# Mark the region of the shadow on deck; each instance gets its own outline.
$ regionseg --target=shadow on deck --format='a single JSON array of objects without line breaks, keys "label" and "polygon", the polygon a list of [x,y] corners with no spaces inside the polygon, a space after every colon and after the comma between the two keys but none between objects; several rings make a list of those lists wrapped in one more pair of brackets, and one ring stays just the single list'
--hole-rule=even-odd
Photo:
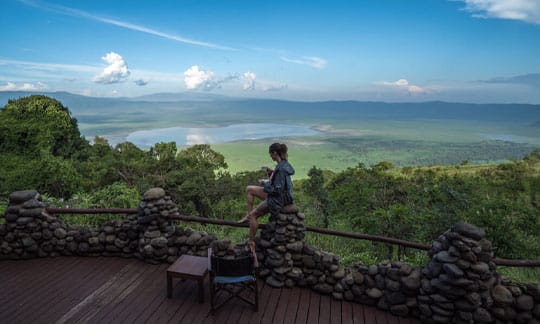
[{"label": "shadow on deck", "polygon": [[260,310],[256,313],[244,303],[232,301],[214,316],[209,315],[208,282],[205,293],[206,304],[198,304],[196,281],[175,281],[173,299],[166,299],[166,270],[169,265],[150,265],[134,259],[95,257],[60,257],[19,261],[0,261],[0,322],[5,323],[212,323],[330,323],[334,324],[341,323],[420,323],[415,319],[397,317],[369,306],[343,301],[338,301],[303,288],[289,288],[275,289],[260,282]]}]

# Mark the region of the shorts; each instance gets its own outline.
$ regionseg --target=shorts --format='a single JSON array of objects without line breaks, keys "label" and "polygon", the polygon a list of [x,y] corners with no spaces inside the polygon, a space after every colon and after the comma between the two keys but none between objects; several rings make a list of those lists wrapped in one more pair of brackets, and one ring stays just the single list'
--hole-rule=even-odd
[{"label": "shorts", "polygon": [[270,210],[268,205],[268,201],[265,199],[254,208],[252,212],[255,217],[257,218],[266,214],[269,213]]}]

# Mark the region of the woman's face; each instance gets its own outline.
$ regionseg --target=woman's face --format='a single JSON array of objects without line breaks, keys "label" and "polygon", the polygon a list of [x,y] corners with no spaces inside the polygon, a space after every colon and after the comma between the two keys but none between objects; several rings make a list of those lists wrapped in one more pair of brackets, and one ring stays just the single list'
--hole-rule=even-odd
[{"label": "woman's face", "polygon": [[273,161],[279,161],[279,155],[276,151],[272,151],[270,152],[269,153],[269,154]]}]

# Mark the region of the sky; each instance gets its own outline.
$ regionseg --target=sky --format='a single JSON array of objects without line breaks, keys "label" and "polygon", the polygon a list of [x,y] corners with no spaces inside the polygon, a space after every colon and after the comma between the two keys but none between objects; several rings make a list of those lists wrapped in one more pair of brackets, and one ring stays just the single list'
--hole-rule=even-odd
[{"label": "sky", "polygon": [[218,0],[169,1],[123,0],[112,1],[0,0],[0,91],[65,91],[89,96],[110,97],[135,97],[155,93],[181,93],[190,91],[240,97],[311,101],[322,100],[348,100],[406,102],[440,100],[454,102],[540,104],[540,0],[383,0],[375,1],[353,0],[306,1]]}]

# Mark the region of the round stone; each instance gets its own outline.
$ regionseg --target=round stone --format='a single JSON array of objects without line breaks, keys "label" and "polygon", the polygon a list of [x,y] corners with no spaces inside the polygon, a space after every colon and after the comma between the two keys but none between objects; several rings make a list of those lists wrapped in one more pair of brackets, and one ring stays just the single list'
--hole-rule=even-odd
[{"label": "round stone", "polygon": [[383,294],[383,292],[377,288],[371,288],[367,290],[366,293],[369,297],[373,299],[377,299],[381,297]]},{"label": "round stone", "polygon": [[271,286],[276,288],[280,288],[284,286],[284,282],[278,280],[272,276],[268,276],[266,279],[266,283]]},{"label": "round stone", "polygon": [[468,237],[476,240],[480,240],[485,237],[486,234],[484,230],[477,227],[471,224],[462,221],[458,221],[452,228],[452,230],[466,237]]},{"label": "round stone", "polygon": [[166,196],[164,189],[160,188],[152,188],[150,189],[144,193],[143,198],[143,200],[147,201],[152,200],[158,200]]},{"label": "round stone", "polygon": [[498,304],[501,305],[512,304],[513,302],[513,297],[511,293],[505,286],[501,285],[497,285],[493,288],[492,293],[493,300]]},{"label": "round stone", "polygon": [[531,311],[534,307],[534,302],[532,297],[528,295],[520,295],[516,300],[516,307],[521,310],[524,311]]},{"label": "round stone", "polygon": [[15,204],[22,203],[29,200],[34,199],[38,199],[39,195],[37,191],[35,190],[25,190],[21,191],[18,191],[14,192],[9,195],[9,200],[10,204]]}]

